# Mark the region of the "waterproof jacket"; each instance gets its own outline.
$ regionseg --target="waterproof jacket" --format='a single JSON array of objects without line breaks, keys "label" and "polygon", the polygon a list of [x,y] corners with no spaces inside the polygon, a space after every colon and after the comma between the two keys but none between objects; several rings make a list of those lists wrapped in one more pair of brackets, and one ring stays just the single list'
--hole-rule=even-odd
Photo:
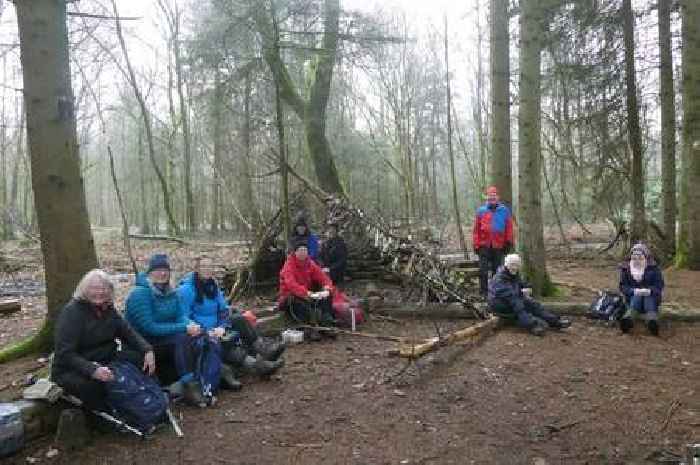
[{"label": "waterproof jacket", "polygon": [[473,249],[476,251],[484,247],[502,249],[507,247],[512,248],[514,244],[513,235],[513,224],[512,215],[510,209],[501,202],[493,206],[487,203],[478,208],[474,222],[472,238]]},{"label": "waterproof jacket", "polygon": [[309,291],[317,287],[329,287],[333,293],[333,284],[330,279],[313,260],[307,258],[302,263],[293,253],[288,255],[284,265],[280,273],[280,286],[278,303],[281,307],[291,295],[305,300]]},{"label": "waterproof jacket", "polygon": [[524,308],[524,296],[522,292],[523,288],[529,287],[521,278],[519,273],[515,274],[511,273],[505,266],[501,266],[493,277],[489,283],[488,296],[489,307],[497,311],[502,311],[506,309],[516,313],[520,311]]},{"label": "waterproof jacket", "polygon": [[623,294],[628,306],[634,294],[634,289],[638,289],[642,288],[651,290],[651,296],[655,301],[658,307],[661,303],[664,286],[664,281],[662,271],[652,258],[647,258],[647,263],[641,282],[636,281],[631,274],[629,262],[621,263],[620,270],[620,274],[619,291]]},{"label": "waterproof jacket", "polygon": [[150,282],[146,273],[138,273],[136,279],[135,285],[127,298],[125,317],[130,324],[146,338],[165,336],[185,332],[190,321],[175,289],[168,288],[165,293],[154,287]]},{"label": "waterproof jacket", "polygon": [[197,292],[195,280],[197,276],[192,272],[184,276],[181,280],[177,289],[180,299],[189,319],[195,322],[205,330],[209,330],[218,327],[227,327],[229,324],[229,318],[228,305],[224,296],[221,290],[217,288],[217,293],[215,298],[209,298],[205,295],[202,295],[202,302],[197,302]]},{"label": "waterproof jacket", "polygon": [[61,377],[68,372],[76,372],[87,377],[91,377],[97,367],[113,361],[117,354],[117,345],[114,338],[119,338],[126,347],[144,353],[152,350],[151,345],[146,342],[112,306],[99,317],[87,301],[72,299],[59,314],[54,335],[55,349],[54,359],[52,365],[51,378],[60,383]]},{"label": "waterproof jacket", "polygon": [[341,237],[336,236],[324,242],[319,256],[319,260],[322,265],[328,268],[330,276],[334,283],[341,282],[345,272],[347,264],[347,258],[348,254],[345,242]]}]

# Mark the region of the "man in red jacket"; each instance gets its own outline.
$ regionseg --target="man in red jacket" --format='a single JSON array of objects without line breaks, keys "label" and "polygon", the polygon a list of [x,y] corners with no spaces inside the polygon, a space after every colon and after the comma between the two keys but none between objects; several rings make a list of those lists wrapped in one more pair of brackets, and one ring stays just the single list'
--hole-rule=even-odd
[{"label": "man in red jacket", "polygon": [[505,254],[512,250],[514,245],[513,234],[513,224],[511,211],[507,206],[499,201],[498,191],[494,185],[487,189],[487,202],[478,208],[474,222],[472,242],[474,251],[479,255],[480,281],[480,293],[487,296],[489,272],[495,274],[498,268],[502,265]]},{"label": "man in red jacket", "polygon": [[288,256],[280,274],[280,287],[278,303],[278,308],[285,311],[293,321],[304,323],[320,323],[325,326],[335,324],[331,305],[332,301],[331,296],[334,291],[333,283],[315,262],[308,257],[308,244],[304,238],[294,241],[293,250]]}]

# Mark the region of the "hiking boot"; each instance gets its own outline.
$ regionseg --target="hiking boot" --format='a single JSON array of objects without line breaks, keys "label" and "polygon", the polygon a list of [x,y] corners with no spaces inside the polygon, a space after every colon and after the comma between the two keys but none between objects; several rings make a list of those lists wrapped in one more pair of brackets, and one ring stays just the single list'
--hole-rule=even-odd
[{"label": "hiking boot", "polygon": [[544,325],[537,323],[532,326],[529,330],[529,331],[532,335],[539,336],[544,336],[546,332],[546,328]]},{"label": "hiking boot", "polygon": [[558,329],[564,329],[570,327],[572,323],[568,318],[564,317],[560,318],[550,326],[553,328]]},{"label": "hiking boot", "polygon": [[253,348],[257,354],[262,355],[265,360],[272,361],[279,359],[279,358],[285,350],[287,345],[282,341],[265,341],[262,337],[258,337],[253,344]]},{"label": "hiking boot", "polygon": [[237,379],[233,368],[226,364],[222,364],[221,369],[221,375],[220,375],[222,387],[234,391],[240,391],[242,387],[241,382]]},{"label": "hiking boot", "polygon": [[280,368],[284,366],[284,360],[267,361],[259,353],[256,357],[248,356],[244,362],[244,368],[250,372],[257,374],[259,376],[268,376],[274,373]]},{"label": "hiking boot", "polygon": [[624,318],[620,320],[620,328],[622,332],[623,333],[627,334],[631,331],[634,325],[632,318]]},{"label": "hiking boot", "polygon": [[647,328],[650,334],[654,336],[659,336],[659,326],[657,321],[655,320],[649,320],[647,324]]},{"label": "hiking boot", "polygon": [[196,381],[189,381],[184,384],[184,399],[188,404],[202,408],[207,407],[207,399],[203,396],[202,392],[202,388],[200,383]]}]

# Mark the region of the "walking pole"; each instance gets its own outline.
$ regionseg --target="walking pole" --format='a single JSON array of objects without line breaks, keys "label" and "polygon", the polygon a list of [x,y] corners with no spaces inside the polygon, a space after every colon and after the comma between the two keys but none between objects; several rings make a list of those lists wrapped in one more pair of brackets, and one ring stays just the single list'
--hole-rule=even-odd
[{"label": "walking pole", "polygon": [[177,421],[170,408],[167,408],[166,411],[167,416],[170,423],[177,437],[184,437],[184,435]]},{"label": "walking pole", "polygon": [[[139,430],[135,428],[123,421],[105,412],[97,410],[87,410],[91,413],[110,422],[116,426],[125,430],[141,438],[145,438],[145,434]],[[60,397],[72,405],[78,407],[85,408],[84,403],[78,398],[69,394],[65,394]]]}]

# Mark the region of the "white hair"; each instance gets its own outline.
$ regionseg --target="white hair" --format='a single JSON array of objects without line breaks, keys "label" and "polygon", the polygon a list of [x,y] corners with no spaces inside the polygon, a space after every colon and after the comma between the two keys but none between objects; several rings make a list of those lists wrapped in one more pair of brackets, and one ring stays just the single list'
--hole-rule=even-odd
[{"label": "white hair", "polygon": [[110,300],[112,300],[114,295],[114,285],[108,273],[100,269],[93,269],[84,275],[78,284],[73,294],[73,299],[83,300],[87,300],[87,290],[90,284],[97,281],[104,285],[109,290],[110,296]]},{"label": "white hair", "polygon": [[521,266],[521,259],[519,255],[517,254],[510,254],[505,257],[504,263],[507,268],[510,269],[512,265],[519,267]]}]

